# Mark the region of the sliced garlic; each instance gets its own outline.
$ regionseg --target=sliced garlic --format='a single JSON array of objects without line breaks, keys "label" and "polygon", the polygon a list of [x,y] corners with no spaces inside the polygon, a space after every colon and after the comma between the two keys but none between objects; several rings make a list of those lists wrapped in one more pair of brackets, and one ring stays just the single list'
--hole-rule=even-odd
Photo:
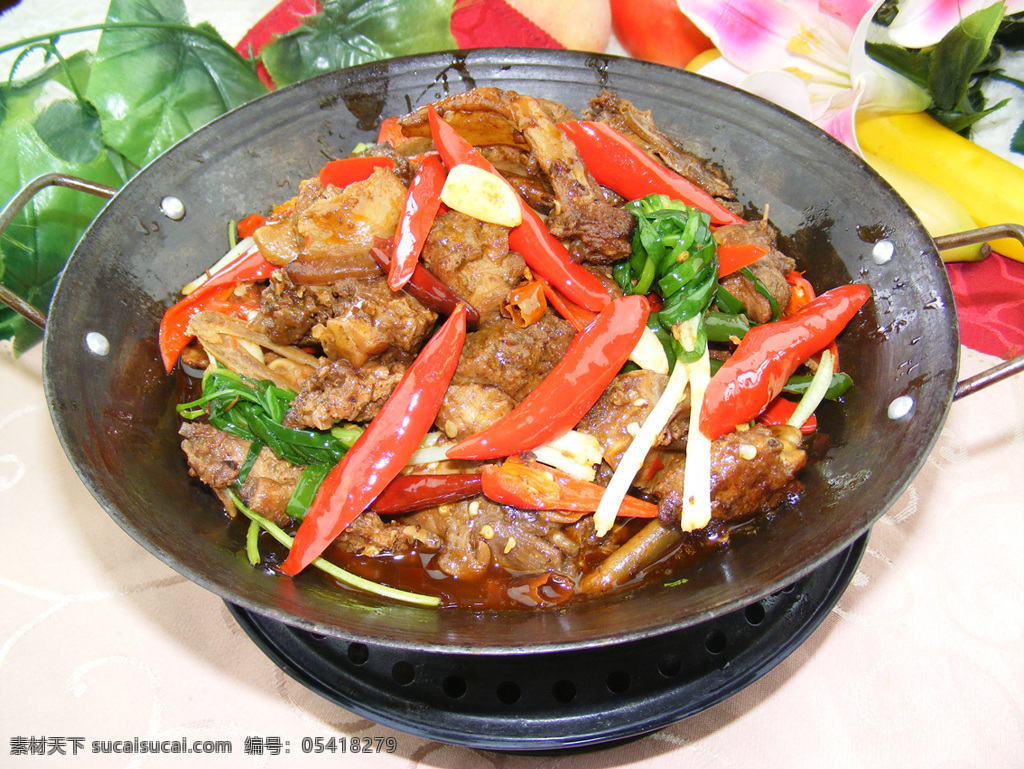
[{"label": "sliced garlic", "polygon": [[483,169],[467,164],[458,164],[449,171],[440,195],[441,200],[450,208],[479,220],[509,227],[518,226],[522,221],[522,214],[518,196],[505,180]]}]

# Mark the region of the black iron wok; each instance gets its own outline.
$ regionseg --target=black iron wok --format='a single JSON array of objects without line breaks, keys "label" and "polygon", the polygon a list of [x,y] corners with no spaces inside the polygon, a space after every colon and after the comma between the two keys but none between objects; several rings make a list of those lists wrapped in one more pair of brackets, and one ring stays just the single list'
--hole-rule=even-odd
[{"label": "black iron wok", "polygon": [[[564,52],[500,49],[396,59],[323,76],[273,93],[214,121],[153,162],[116,194],[88,230],[69,261],[47,316],[44,357],[45,389],[53,421],[71,463],[100,504],[139,543],[186,577],[241,607],[305,629],[407,649],[511,653],[563,650],[639,639],[707,620],[779,590],[847,547],[886,511],[918,471],[939,433],[954,393],[960,345],[952,295],[935,245],[900,198],[858,158],[818,129],[759,99],[688,73],[629,60]],[[750,536],[736,536],[729,550],[688,571],[686,584],[669,588],[656,584],[550,611],[482,612],[417,608],[333,587],[314,573],[293,580],[254,569],[242,558],[244,527],[230,523],[214,496],[189,479],[177,432],[175,380],[163,374],[156,345],[158,320],[181,286],[223,254],[227,221],[285,200],[327,160],[374,136],[380,120],[456,91],[489,84],[563,102],[577,111],[605,87],[652,111],[659,126],[695,153],[724,167],[749,210],[767,211],[810,280],[819,288],[855,281],[870,283],[875,296],[839,341],[843,365],[857,383],[841,407],[824,408],[820,421],[833,443],[824,458],[808,470],[800,504]],[[174,221],[159,210],[166,195],[182,200],[187,214]],[[873,244],[883,237],[896,247],[892,259],[880,265],[872,258]],[[893,420],[886,414],[894,398],[913,398],[910,415]],[[85,340],[92,331],[110,341],[106,355]]]}]

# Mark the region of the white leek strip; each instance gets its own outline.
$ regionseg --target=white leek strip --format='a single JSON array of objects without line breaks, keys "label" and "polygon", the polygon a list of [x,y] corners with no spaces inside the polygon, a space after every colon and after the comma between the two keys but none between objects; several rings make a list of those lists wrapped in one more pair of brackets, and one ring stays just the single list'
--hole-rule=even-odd
[{"label": "white leek strip", "polygon": [[[600,445],[594,436],[571,430],[559,437],[533,450],[539,461],[562,470],[579,479],[592,481],[596,476],[595,466],[603,460]],[[408,462],[407,467],[432,464],[449,461],[446,452],[449,447],[436,445],[443,435],[439,431],[433,431],[428,434]]]},{"label": "white leek strip", "polygon": [[436,445],[443,435],[437,431],[433,431],[427,433],[422,442],[420,447],[414,452],[407,465],[408,466],[428,465],[449,460],[446,453],[448,446],[440,446]]},{"label": "white leek strip", "polygon": [[561,436],[533,450],[539,461],[563,471],[577,479],[593,482],[596,476],[595,466],[601,463],[603,457],[600,444],[596,437],[572,429]]},{"label": "white leek strip", "polygon": [[597,536],[603,536],[612,527],[622,502],[636,475],[640,470],[649,451],[671,418],[677,406],[684,396],[689,376],[686,366],[677,363],[673,369],[663,393],[623,454],[595,512],[594,519]]},{"label": "white leek strip", "polygon": [[700,412],[710,378],[709,354],[706,348],[703,354],[695,363],[686,364],[690,379],[690,416],[687,435],[686,458],[684,469],[683,504],[680,516],[680,526],[683,531],[694,531],[707,525],[711,519],[711,441],[699,430]]},{"label": "white leek strip", "polygon": [[201,275],[184,286],[181,293],[187,296],[207,282],[212,277],[230,266],[236,261],[247,256],[251,250],[256,250],[255,242],[251,236],[240,241],[215,264]]},{"label": "white leek strip", "polygon": [[[383,597],[414,604],[428,606],[440,606],[440,600],[435,597],[400,590],[365,579],[349,572],[318,556],[311,564],[348,586]],[[227,490],[231,500],[242,513],[265,530],[277,541],[290,549],[295,540],[279,527],[248,508],[233,491]]]},{"label": "white leek strip", "polygon": [[649,328],[645,328],[641,336],[629,357],[631,361],[641,368],[661,374],[669,374],[668,359],[663,346],[654,332]]},{"label": "white leek strip", "polygon": [[[682,531],[691,531],[705,527],[711,518],[711,442],[699,431],[699,417],[710,376],[709,355],[706,346],[704,352],[697,361],[685,365],[690,381],[690,413],[684,472],[683,507],[679,517]],[[702,316],[698,315],[673,326],[673,334],[684,350],[691,352],[695,349]]]},{"label": "white leek strip", "polygon": [[786,423],[798,429],[809,419],[826,395],[833,376],[833,356],[827,348],[822,353],[818,367],[811,381],[793,413]]}]

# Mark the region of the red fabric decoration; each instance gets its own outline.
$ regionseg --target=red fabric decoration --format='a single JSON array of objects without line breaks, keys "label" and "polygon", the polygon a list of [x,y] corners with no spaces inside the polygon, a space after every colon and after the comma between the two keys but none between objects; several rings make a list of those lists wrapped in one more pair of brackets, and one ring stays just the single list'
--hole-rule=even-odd
[{"label": "red fabric decoration", "polygon": [[560,43],[502,0],[457,0],[452,17],[451,30],[460,48],[500,47],[564,48]]},{"label": "red fabric decoration", "polygon": [[[286,33],[302,23],[304,17],[320,13],[320,6],[318,0],[282,0],[252,27],[235,47],[236,51],[246,58],[258,54],[263,47],[271,42],[275,36]],[[261,62],[257,64],[257,72],[260,79],[267,87],[273,89],[275,85]]]},{"label": "red fabric decoration", "polygon": [[1024,264],[995,254],[980,262],[948,264],[947,270],[957,306],[962,344],[979,351],[1003,358],[1008,358],[1024,353]]}]

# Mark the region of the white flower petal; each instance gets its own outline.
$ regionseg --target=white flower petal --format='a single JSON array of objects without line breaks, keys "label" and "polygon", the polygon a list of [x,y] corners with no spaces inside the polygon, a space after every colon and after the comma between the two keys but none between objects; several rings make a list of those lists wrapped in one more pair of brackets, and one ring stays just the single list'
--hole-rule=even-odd
[{"label": "white flower petal", "polygon": [[802,79],[791,73],[778,70],[771,70],[752,73],[738,84],[740,88],[770,101],[807,120],[812,120],[814,116],[806,84]]}]

